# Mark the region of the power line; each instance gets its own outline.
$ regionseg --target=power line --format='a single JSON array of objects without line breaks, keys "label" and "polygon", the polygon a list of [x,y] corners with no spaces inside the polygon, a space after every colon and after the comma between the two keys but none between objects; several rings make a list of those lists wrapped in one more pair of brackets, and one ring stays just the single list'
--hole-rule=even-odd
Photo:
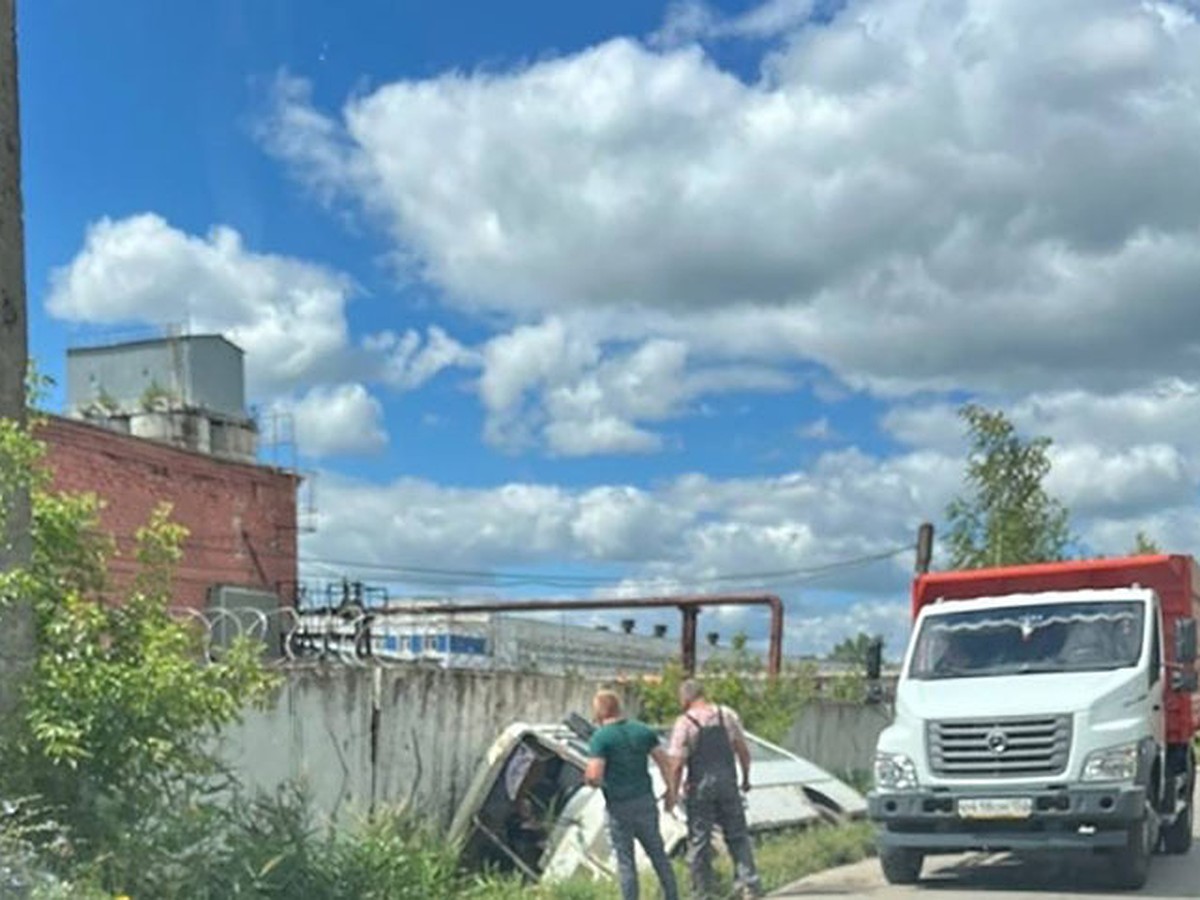
[{"label": "power line", "polygon": [[[464,570],[326,559],[310,557],[300,558],[299,562],[335,566],[375,572],[380,576],[395,575],[407,580],[431,583],[491,583],[501,587],[519,584],[588,587],[607,586],[615,583],[636,584],[668,580],[667,576],[646,576],[638,578],[625,578],[621,576],[605,576]],[[810,580],[838,571],[884,561],[913,550],[911,543],[883,551],[820,565],[788,569],[674,579],[690,584],[724,584],[749,581],[787,584]]]},{"label": "power line", "polygon": [[[454,587],[489,586],[501,588],[535,587],[588,588],[622,585],[651,585],[669,580],[691,585],[724,585],[748,582],[764,585],[788,586],[813,581],[830,574],[882,562],[915,550],[910,542],[873,553],[813,566],[692,577],[599,575],[521,571],[503,571],[380,563],[367,561],[295,555],[298,565],[317,565],[347,572],[371,572],[378,578],[392,577],[397,580],[430,587]],[[233,536],[219,541],[206,541],[190,535],[184,540],[184,548],[224,553],[236,552],[245,547],[245,542]],[[292,554],[266,548],[255,548],[261,559],[293,559]],[[121,544],[137,543],[136,535],[105,533]]]}]

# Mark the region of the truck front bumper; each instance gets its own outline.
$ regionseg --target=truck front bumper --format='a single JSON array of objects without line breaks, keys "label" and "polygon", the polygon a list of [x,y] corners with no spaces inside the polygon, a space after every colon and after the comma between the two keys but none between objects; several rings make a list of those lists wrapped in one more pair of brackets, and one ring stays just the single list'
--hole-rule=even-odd
[{"label": "truck front bumper", "polygon": [[[1022,850],[1112,848],[1126,846],[1128,830],[1145,812],[1146,795],[1143,787],[1124,785],[1067,786],[1050,789],[995,788],[982,785],[950,789],[931,789],[902,793],[871,793],[868,797],[869,817],[879,826],[878,841],[880,847],[907,847],[932,853],[977,850],[1001,851]],[[958,801],[966,798],[1031,798],[1033,812],[1027,817],[1016,819],[973,819],[960,816]]]}]

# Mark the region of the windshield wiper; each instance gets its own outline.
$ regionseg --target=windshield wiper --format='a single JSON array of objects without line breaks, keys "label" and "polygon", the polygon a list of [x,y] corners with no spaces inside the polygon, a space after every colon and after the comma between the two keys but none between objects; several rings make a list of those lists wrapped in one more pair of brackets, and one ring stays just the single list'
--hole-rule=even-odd
[{"label": "windshield wiper", "polygon": [[985,677],[996,673],[987,670],[982,670],[958,667],[942,667],[940,668],[923,673],[921,677],[927,680],[932,680],[963,677]]},{"label": "windshield wiper", "polygon": [[1014,674],[1048,674],[1093,671],[1110,671],[1125,667],[1127,663],[1119,663],[1105,662],[1103,663],[1081,663],[1073,664],[1067,663],[1051,665],[1047,664],[1023,664]]}]

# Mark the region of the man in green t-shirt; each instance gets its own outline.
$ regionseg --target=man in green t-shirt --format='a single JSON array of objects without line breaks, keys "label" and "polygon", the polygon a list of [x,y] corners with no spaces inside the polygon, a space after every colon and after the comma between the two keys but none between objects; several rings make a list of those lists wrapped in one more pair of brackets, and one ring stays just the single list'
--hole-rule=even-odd
[{"label": "man in green t-shirt", "polygon": [[656,733],[643,723],[622,717],[620,697],[612,691],[598,691],[593,700],[593,718],[600,727],[591,736],[585,779],[591,786],[602,786],[607,808],[610,840],[617,858],[620,887],[624,900],[637,900],[639,893],[634,841],[640,843],[652,864],[660,883],[665,900],[678,900],[678,890],[673,870],[666,854],[659,826],[659,816],[648,766],[648,758],[654,760],[668,789],[665,808],[672,809],[676,799],[670,795],[669,761]]}]

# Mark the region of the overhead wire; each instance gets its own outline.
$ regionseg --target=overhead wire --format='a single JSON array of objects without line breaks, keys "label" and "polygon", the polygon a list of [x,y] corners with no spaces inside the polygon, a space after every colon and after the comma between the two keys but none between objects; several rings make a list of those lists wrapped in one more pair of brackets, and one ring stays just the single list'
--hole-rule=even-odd
[{"label": "overhead wire", "polygon": [[392,564],[366,563],[302,557],[299,562],[326,565],[340,565],[351,569],[375,572],[378,576],[393,575],[405,580],[439,583],[486,583],[512,587],[513,583],[567,587],[601,587],[616,584],[655,584],[667,581],[709,585],[734,584],[746,582],[788,584],[811,580],[836,572],[887,560],[913,550],[911,543],[873,553],[819,565],[778,570],[757,571],[692,577],[652,576],[635,577],[517,572],[440,569]]},{"label": "overhead wire", "polygon": [[[910,542],[872,553],[812,566],[688,577],[665,575],[626,576],[619,574],[552,573],[517,570],[488,570],[465,568],[438,567],[297,555],[265,547],[256,547],[256,554],[263,560],[295,559],[302,566],[314,566],[345,575],[352,573],[371,573],[374,578],[437,588],[491,587],[506,588],[549,587],[563,590],[643,585],[651,587],[665,583],[713,587],[748,584],[783,587],[810,582],[834,573],[882,562],[914,550]],[[226,553],[242,550],[245,544],[234,536],[215,540],[189,535],[184,542],[184,548]],[[138,539],[135,535],[104,532],[120,544],[135,544]]]}]

